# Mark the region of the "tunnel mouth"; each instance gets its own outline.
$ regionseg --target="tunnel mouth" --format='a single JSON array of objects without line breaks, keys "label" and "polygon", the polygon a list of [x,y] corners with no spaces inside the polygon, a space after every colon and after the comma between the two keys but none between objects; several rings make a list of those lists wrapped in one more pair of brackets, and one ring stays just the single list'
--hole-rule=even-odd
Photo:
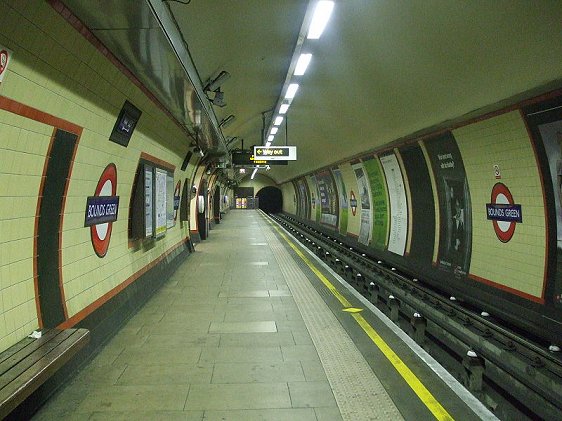
[{"label": "tunnel mouth", "polygon": [[272,186],[268,186],[261,189],[256,195],[259,199],[259,208],[265,212],[269,214],[273,214],[278,213],[282,211],[283,203],[282,193],[280,189],[276,187]]}]

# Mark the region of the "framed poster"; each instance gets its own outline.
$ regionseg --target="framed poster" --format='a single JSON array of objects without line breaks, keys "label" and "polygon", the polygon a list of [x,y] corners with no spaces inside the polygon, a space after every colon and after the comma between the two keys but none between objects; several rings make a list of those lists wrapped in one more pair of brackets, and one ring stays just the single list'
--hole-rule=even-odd
[{"label": "framed poster", "polygon": [[168,229],[173,227],[175,225],[174,214],[174,178],[173,173],[167,172],[166,183],[166,225]]},{"label": "framed poster", "polygon": [[160,168],[156,168],[155,173],[154,205],[155,215],[155,236],[158,238],[166,234],[167,226],[167,176],[168,172],[165,170]]},{"label": "framed poster", "polygon": [[153,172],[154,168],[149,165],[144,165],[144,203],[145,225],[145,237],[152,237],[154,234],[153,224],[154,208],[154,195]]}]

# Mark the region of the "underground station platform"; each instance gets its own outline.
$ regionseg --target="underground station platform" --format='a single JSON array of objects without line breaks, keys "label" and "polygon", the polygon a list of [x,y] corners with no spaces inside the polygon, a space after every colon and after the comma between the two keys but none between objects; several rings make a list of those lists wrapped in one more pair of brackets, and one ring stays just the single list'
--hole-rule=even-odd
[{"label": "underground station platform", "polygon": [[210,232],[209,239],[196,245],[195,250],[166,283],[124,326],[87,365],[34,416],[33,420],[117,420],[121,419],[172,420],[463,420],[496,419],[487,409],[407,335],[312,253],[298,244],[292,236],[259,210],[233,210]]}]

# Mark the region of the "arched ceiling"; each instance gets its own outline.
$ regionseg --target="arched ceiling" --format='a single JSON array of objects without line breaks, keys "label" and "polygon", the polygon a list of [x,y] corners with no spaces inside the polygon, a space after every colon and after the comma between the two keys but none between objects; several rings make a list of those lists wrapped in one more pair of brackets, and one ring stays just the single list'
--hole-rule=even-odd
[{"label": "arched ceiling", "polygon": [[[295,176],[375,148],[397,139],[461,116],[486,106],[553,82],[559,86],[562,78],[562,3],[558,1],[527,1],[505,0],[464,2],[445,0],[338,0],[326,30],[318,41],[304,40],[303,51],[313,53],[313,58],[288,113],[287,143],[298,147],[298,160],[284,167],[273,167],[269,173],[276,181],[284,181]],[[262,112],[274,107],[279,97],[309,2],[292,0],[192,0],[190,4],[169,3],[203,82],[224,69],[233,75],[223,86],[227,105],[223,108],[213,107],[219,120],[233,113],[236,117],[235,122],[222,130],[225,135],[245,138],[245,146],[262,143]],[[285,145],[284,124],[273,145]]]},{"label": "arched ceiling", "polygon": [[[316,41],[304,39],[302,51],[314,54],[306,75],[299,78],[300,87],[288,113],[288,126],[282,125],[273,145],[295,145],[298,149],[298,160],[286,166],[275,166],[266,174],[279,183],[296,176],[382,146],[403,137],[435,127],[501,101],[539,93],[562,86],[562,3],[558,0],[479,0],[463,1],[441,0],[336,0],[333,14],[322,37]],[[222,130],[225,137],[243,138],[245,148],[262,143],[263,113],[272,110],[278,102],[308,8],[314,6],[317,0],[192,0],[187,4],[169,0],[164,2],[177,25],[186,44],[202,85],[225,69],[232,75],[223,85],[226,107],[211,106],[219,122],[232,113],[237,119]],[[135,0],[112,0],[114,10],[138,7]],[[67,0],[76,10],[95,9],[89,0]],[[98,35],[111,38],[111,32],[105,30]],[[147,4],[158,0],[145,0]]]}]

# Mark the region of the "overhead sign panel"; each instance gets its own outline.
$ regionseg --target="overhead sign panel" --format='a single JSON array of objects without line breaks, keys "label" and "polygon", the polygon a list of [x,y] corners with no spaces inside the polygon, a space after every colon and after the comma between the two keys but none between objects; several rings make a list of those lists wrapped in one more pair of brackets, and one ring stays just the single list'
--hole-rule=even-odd
[{"label": "overhead sign panel", "polygon": [[281,160],[273,162],[274,161],[267,161],[263,158],[257,159],[249,152],[232,152],[232,161],[233,165],[251,166],[258,165],[286,165],[289,163],[285,160]]},{"label": "overhead sign panel", "polygon": [[292,161],[297,160],[297,155],[296,146],[282,146],[270,147],[254,146],[254,156],[256,160],[261,160],[272,161],[283,160]]}]

